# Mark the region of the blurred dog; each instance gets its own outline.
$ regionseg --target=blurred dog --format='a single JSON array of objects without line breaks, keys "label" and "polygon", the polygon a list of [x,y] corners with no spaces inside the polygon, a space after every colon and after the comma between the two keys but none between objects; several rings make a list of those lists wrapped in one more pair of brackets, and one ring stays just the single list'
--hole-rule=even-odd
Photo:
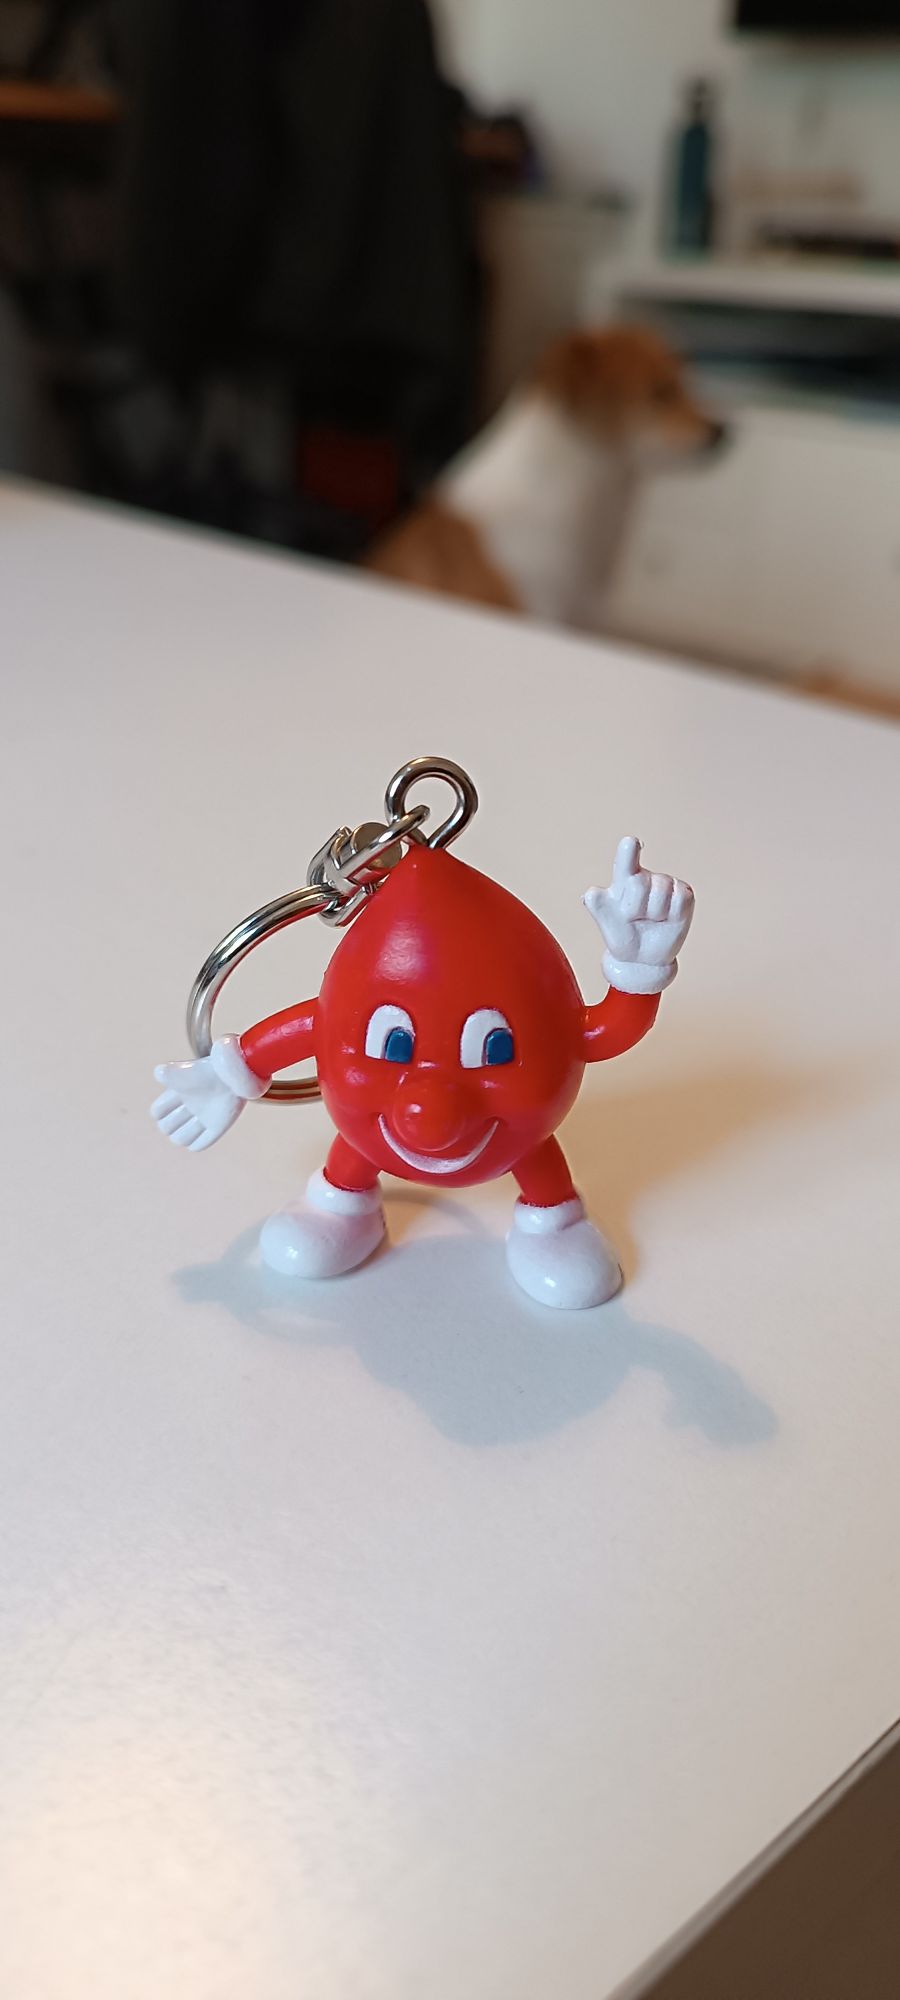
[{"label": "blurred dog", "polygon": [[576,625],[593,623],[613,572],[638,482],[650,473],[722,446],[727,430],[695,402],[678,359],[653,331],[616,325],[601,331],[575,331],[552,344],[531,378],[516,390],[487,428],[444,473],[420,506],[378,542],[366,565],[382,575],[426,589],[556,622]]}]

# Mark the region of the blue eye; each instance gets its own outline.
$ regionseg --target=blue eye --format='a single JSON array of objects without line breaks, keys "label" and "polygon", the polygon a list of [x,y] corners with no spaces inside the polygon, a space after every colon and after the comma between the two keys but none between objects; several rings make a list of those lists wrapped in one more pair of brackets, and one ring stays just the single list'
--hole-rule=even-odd
[{"label": "blue eye", "polygon": [[406,1066],[413,1060],[416,1039],[414,1023],[407,1011],[395,1003],[384,1003],[375,1009],[367,1025],[365,1035],[365,1056],[376,1061],[387,1061]]},{"label": "blue eye", "polygon": [[393,1027],[385,1040],[383,1055],[385,1060],[399,1064],[408,1064],[412,1061],[414,1052],[414,1041],[412,1033],[404,1027]]},{"label": "blue eye", "polygon": [[462,1068],[471,1070],[508,1065],[515,1061],[515,1046],[512,1028],[506,1016],[495,1007],[482,1007],[470,1013],[463,1026],[460,1042],[460,1061]]}]

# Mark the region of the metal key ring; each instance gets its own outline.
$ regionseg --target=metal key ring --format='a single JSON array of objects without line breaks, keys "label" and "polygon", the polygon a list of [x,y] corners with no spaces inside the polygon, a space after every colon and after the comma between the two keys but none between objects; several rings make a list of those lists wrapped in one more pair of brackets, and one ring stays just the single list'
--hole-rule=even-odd
[{"label": "metal key ring", "polygon": [[[230,931],[211,952],[194,981],[187,1008],[187,1030],[189,1043],[195,1056],[204,1057],[209,1054],[213,1044],[212,1023],[215,1004],[228,978],[257,945],[302,918],[323,912],[336,902],[335,896],[319,887],[305,887],[276,899],[255,911]],[[261,1102],[281,1103],[311,1101],[321,1097],[318,1080],[314,1077],[284,1081],[273,1081]]]},{"label": "metal key ring", "polygon": [[[215,1005],[228,978],[253,949],[282,929],[315,913],[330,923],[343,925],[352,919],[378,887],[378,858],[403,841],[435,849],[449,845],[470,821],[478,806],[477,790],[466,772],[454,762],[425,756],[409,761],[392,778],[385,797],[386,829],[365,828],[370,837],[357,852],[344,855],[343,846],[353,838],[345,827],[312,860],[308,884],[259,908],[231,930],[210,953],[193,983],[187,1008],[187,1035],[194,1056],[207,1057],[213,1045],[212,1023]],[[454,808],[426,842],[419,828],[430,813],[425,805],[408,809],[405,802],[413,785],[427,778],[445,779],[457,796]],[[322,1096],[316,1076],[309,1078],[272,1082],[261,1103],[307,1103]]]},{"label": "metal key ring", "polygon": [[[377,874],[366,885],[356,886],[354,876],[377,867],[378,858],[400,842],[420,839],[419,829],[428,809],[421,806],[399,817],[391,827],[378,831],[329,883],[320,873],[304,888],[284,895],[250,914],[218,943],[202,966],[191,989],[186,1016],[189,1045],[196,1057],[208,1056],[213,1044],[212,1022],[215,1005],[228,978],[253,949],[279,931],[315,913],[329,921],[347,921],[357,913],[372,892]],[[268,1103],[312,1102],[322,1095],[315,1077],[272,1082],[262,1101]],[[311,866],[310,874],[339,841],[338,834]],[[347,899],[342,907],[342,891]]]}]

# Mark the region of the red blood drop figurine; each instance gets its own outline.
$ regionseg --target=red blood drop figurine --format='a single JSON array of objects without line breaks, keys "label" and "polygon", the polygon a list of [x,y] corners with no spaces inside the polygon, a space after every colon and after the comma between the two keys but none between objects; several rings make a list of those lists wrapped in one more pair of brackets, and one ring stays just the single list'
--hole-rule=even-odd
[{"label": "red blood drop figurine", "polygon": [[304,1200],[271,1217],[262,1231],[262,1256],[276,1270],[306,1278],[334,1277],[359,1265],[376,1249],[385,1233],[379,1174],[455,1190],[512,1173],[520,1189],[506,1251],[513,1276],[526,1292],[546,1305],[575,1308],[601,1304],[622,1280],[616,1255],[586,1216],[555,1132],[577,1097],[585,1065],[629,1050],[650,1029],[692,918],[693,896],[686,884],[642,870],[637,840],[621,841],[610,890],[590,890],[584,900],[605,936],[608,992],[600,1004],[586,1007],[567,958],[538,918],[508,891],[441,849],[414,843],[391,873],[380,878],[332,957],[318,999],[288,1008],[236,1037],[223,1038],[197,1063],[163,1065],[156,1075],[166,1087],[153,1112],[173,1143],[199,1152],[223,1134],[249,1099],[264,1095],[277,1071],[314,1057],[322,1097],[338,1131],[323,1170],[312,1178]]}]

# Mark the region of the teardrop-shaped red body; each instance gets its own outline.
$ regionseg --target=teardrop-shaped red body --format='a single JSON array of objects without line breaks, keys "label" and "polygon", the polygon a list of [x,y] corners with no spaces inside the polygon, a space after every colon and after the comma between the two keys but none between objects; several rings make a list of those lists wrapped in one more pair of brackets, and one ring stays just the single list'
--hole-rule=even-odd
[{"label": "teardrop-shaped red body", "polygon": [[320,997],[316,1028],[316,1058],[323,1098],[340,1135],[378,1169],[409,1180],[464,1186],[502,1176],[553,1133],[577,1097],[584,1069],[584,1004],[573,971],[559,945],[531,911],[500,885],[445,852],[413,847],[343,937],[329,964]]}]

